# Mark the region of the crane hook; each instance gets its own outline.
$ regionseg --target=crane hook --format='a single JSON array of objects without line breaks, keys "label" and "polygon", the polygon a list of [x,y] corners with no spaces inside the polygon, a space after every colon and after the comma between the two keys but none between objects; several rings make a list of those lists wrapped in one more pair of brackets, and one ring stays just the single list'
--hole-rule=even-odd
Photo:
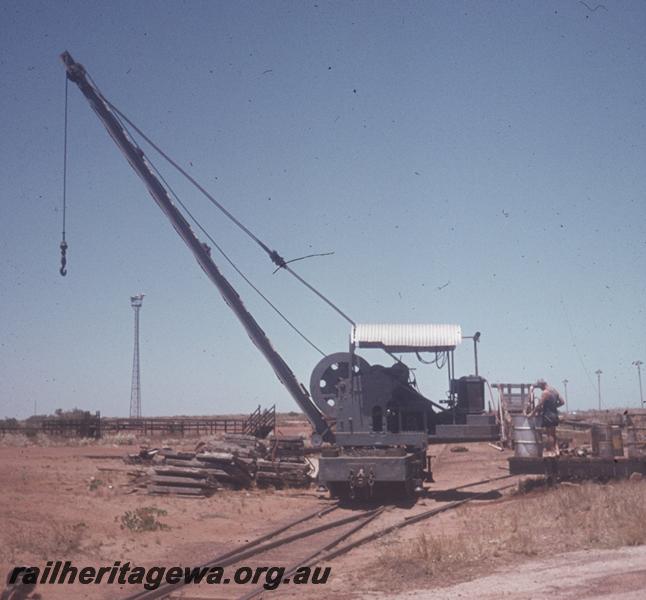
[{"label": "crane hook", "polygon": [[61,255],[61,266],[59,270],[60,275],[64,277],[67,273],[66,265],[67,261],[66,257],[66,253],[68,246],[65,240],[63,239],[60,245]]}]

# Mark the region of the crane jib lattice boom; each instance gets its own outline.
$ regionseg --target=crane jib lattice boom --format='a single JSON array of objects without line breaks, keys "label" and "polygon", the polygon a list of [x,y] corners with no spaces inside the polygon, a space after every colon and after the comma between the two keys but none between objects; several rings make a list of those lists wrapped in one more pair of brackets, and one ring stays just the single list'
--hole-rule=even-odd
[{"label": "crane jib lattice boom", "polygon": [[132,142],[126,132],[102,97],[88,80],[85,69],[81,64],[75,62],[67,51],[60,55],[66,67],[68,79],[77,85],[134,170],[142,179],[156,203],[168,218],[179,235],[192,252],[198,263],[209,278],[217,287],[226,303],[233,311],[244,327],[251,339],[268,361],[279,379],[299,406],[305,413],[319,435],[326,441],[334,441],[334,435],[325,419],[283,358],[276,352],[266,334],[246,308],[237,292],[219,270],[210,255],[210,248],[198,239],[187,221],[171,200],[167,190],[153,173],[146,160],[143,151]]}]

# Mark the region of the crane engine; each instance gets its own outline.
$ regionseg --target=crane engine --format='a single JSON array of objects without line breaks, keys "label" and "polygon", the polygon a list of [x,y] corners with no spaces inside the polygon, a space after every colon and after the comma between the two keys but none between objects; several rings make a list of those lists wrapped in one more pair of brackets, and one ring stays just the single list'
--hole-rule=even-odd
[{"label": "crane engine", "polygon": [[452,352],[462,339],[460,326],[454,325],[408,324],[356,324],[352,329],[349,352],[333,354],[322,359],[312,371],[310,389],[313,400],[324,415],[335,423],[335,446],[323,451],[319,464],[319,479],[333,495],[354,497],[358,494],[371,497],[382,493],[397,492],[409,495],[416,490],[421,492],[423,480],[432,480],[430,461],[427,457],[428,435],[439,420],[432,404],[413,385],[409,368],[402,361],[396,361],[392,366],[372,365],[354,352],[358,348],[380,348],[392,356],[396,352]]}]

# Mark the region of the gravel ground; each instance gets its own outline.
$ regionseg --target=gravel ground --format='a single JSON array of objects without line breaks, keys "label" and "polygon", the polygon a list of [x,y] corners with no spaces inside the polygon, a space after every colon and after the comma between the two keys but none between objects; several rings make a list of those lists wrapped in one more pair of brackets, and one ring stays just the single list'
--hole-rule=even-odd
[{"label": "gravel ground", "polygon": [[503,570],[498,570],[491,575],[455,585],[429,590],[421,590],[395,595],[370,595],[371,599],[406,600],[466,600],[470,599],[487,600],[583,600],[597,598],[608,600],[643,600],[646,596],[646,546],[621,548],[617,550],[585,550],[558,555],[549,559],[536,560]]}]

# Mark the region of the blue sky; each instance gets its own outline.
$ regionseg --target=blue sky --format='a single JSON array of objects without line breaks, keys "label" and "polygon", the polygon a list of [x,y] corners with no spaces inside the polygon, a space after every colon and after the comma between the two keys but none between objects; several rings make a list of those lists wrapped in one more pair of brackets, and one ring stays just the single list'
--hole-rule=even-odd
[{"label": "blue sky", "polygon": [[[604,406],[637,405],[639,394],[634,359],[646,360],[646,205],[646,3],[628,2],[554,2],[5,2],[0,5],[2,160],[0,330],[0,417],[76,407],[125,416],[129,409],[133,319],[129,296],[146,293],[141,315],[142,404],[144,414],[207,414],[249,411],[259,404],[294,410],[294,404],[134,174],[78,90],[70,85],[68,176],[68,277],[58,276],[62,194],[64,70],[58,56],[65,48],[84,65],[106,96],[184,166],[255,233],[287,258],[332,250],[335,254],[296,263],[293,268],[323,291],[357,322],[443,322],[460,324],[467,335],[481,330],[480,367],[489,381],[567,380],[571,408],[596,406],[596,370],[601,368]],[[285,273],[277,273],[261,251],[151,153],[183,199],[252,280],[325,352],[346,351],[350,326]],[[217,260],[280,352],[305,384],[319,358],[217,256]],[[412,360],[423,391],[434,400],[445,397],[446,374]],[[471,346],[467,342],[455,353],[458,374],[473,372]],[[366,353],[367,360],[384,362],[383,355]]]}]

